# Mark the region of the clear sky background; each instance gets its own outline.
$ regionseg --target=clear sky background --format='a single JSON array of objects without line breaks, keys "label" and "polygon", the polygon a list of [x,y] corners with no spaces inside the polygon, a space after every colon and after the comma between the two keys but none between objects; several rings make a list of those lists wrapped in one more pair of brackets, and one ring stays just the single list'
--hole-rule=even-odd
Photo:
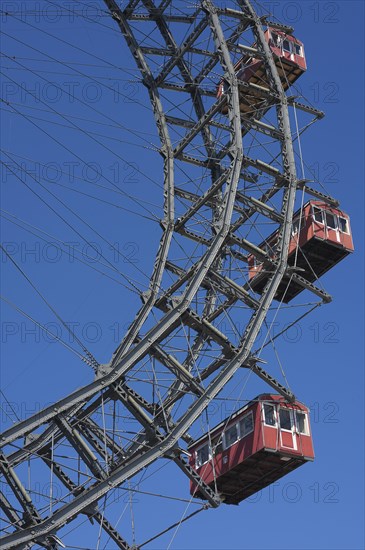
[{"label": "clear sky background", "polygon": [[[1,125],[3,160],[8,166],[2,173],[2,209],[7,211],[2,220],[2,241],[11,255],[100,361],[107,361],[139,306],[138,296],[130,290],[131,282],[147,285],[160,233],[155,217],[161,215],[161,159],[149,144],[157,141],[152,115],[130,53],[119,33],[107,30],[108,20],[94,15],[101,1],[77,2],[82,18],[69,11],[72,2],[61,2],[61,11],[45,1],[3,2],[2,8],[17,17],[2,16],[2,84],[3,112]],[[298,84],[310,102],[327,116],[304,135],[302,144],[307,178],[311,169],[350,217],[356,252],[321,279],[334,300],[301,322],[297,329],[279,340],[278,346],[290,385],[300,400],[311,407],[316,459],[238,507],[226,506],[201,513],[181,527],[172,541],[173,531],[145,548],[200,549],[317,549],[356,550],[364,548],[364,376],[363,244],[364,196],[364,4],[360,1],[263,1],[261,5],[284,23],[295,27],[295,34],[305,45],[308,70]],[[3,426],[25,417],[91,380],[91,370],[9,305],[3,302],[1,324],[2,350],[1,385],[6,398],[1,413]],[[78,347],[7,258],[2,256],[2,294],[72,346]],[[180,518],[187,504],[178,509],[162,498],[141,499],[138,495],[132,498],[136,537],[139,543]],[[142,489],[189,499],[188,479],[169,466],[143,484]],[[77,532],[65,527],[63,539],[68,548],[94,548],[98,530],[88,524]],[[123,493],[114,518],[127,508],[120,525],[122,534],[130,529],[131,509]],[[30,190],[34,189],[81,232],[78,237]],[[98,236],[75,218],[60,200],[76,211],[99,232]],[[245,398],[250,399],[266,388],[251,385]],[[32,175],[54,193],[52,197],[32,179]],[[85,246],[81,234],[94,243],[93,247]],[[220,412],[222,419],[229,404],[224,403]],[[75,260],[81,250],[84,264]],[[43,489],[32,479],[34,491]],[[20,219],[29,222],[28,233]],[[104,265],[94,261],[96,254]]]}]

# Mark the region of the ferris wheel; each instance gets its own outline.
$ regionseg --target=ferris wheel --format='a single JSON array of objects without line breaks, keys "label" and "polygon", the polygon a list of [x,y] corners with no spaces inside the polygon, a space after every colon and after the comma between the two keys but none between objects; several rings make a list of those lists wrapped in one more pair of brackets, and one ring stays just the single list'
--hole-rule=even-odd
[{"label": "ferris wheel", "polygon": [[[117,0],[105,0],[105,13],[120,33],[120,47],[128,46],[148,94],[160,142],[158,153],[162,159],[163,215],[159,221],[161,235],[148,287],[140,294],[141,306],[107,364],[101,364],[87,351],[84,360],[95,372],[92,381],[2,432],[0,469],[8,491],[2,493],[0,503],[6,524],[1,540],[3,549],[40,547],[49,549],[63,547],[61,529],[82,517],[105,532],[114,548],[143,547],[138,541],[128,541],[103,509],[107,497],[119,488],[137,492],[132,480],[164,460],[185,475],[192,496],[206,509],[239,502],[313,457],[307,408],[298,401],[286,383],[276,379],[264,353],[276,344],[270,327],[287,306],[300,303],[300,314],[295,306],[288,327],[331,298],[317,279],[353,250],[349,217],[339,209],[338,202],[305,179],[300,136],[324,114],[292,93],[296,82],[306,70],[305,46],[291,28],[260,15],[249,0],[230,2],[224,7],[209,0],[192,3],[171,1],[133,0],[122,6]],[[252,395],[214,428],[208,418],[211,405],[232,395],[241,397],[248,377],[259,377],[264,388],[258,398]],[[28,467],[34,477],[57,479],[61,494],[49,497],[48,508],[28,492],[22,475]],[[249,461],[242,455],[238,463],[230,464],[229,449],[242,444],[264,423],[266,432],[260,448],[249,450]],[[133,419],[135,433],[129,438],[124,419]],[[275,429],[275,444],[268,443]],[[204,430],[196,428],[204,418]],[[253,466],[259,478],[252,479]]]}]

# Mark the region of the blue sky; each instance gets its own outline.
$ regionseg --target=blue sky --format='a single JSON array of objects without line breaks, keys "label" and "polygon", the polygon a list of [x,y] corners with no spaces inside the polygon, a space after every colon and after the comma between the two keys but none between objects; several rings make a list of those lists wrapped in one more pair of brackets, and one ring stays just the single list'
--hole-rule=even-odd
[{"label": "blue sky", "polygon": [[[7,169],[2,172],[2,209],[9,211],[2,224],[2,240],[7,250],[101,362],[107,361],[139,305],[138,296],[123,285],[146,285],[160,234],[154,215],[161,210],[161,162],[158,154],[145,144],[157,142],[152,116],[128,49],[120,36],[85,19],[73,17],[65,10],[61,18],[45,2],[39,22],[30,7],[40,3],[29,1],[21,22],[9,17],[3,19],[2,53],[16,57],[16,62],[2,56],[2,97],[15,107],[4,106],[2,133],[3,160],[19,174],[19,163],[23,165],[22,176],[29,188]],[[300,400],[311,407],[316,460],[279,481],[277,485],[237,507],[222,506],[217,510],[203,512],[180,527],[171,544],[172,533],[146,547],[153,549],[165,548],[234,549],[360,549],[364,547],[363,517],[364,487],[363,270],[364,154],[363,3],[359,1],[285,1],[262,2],[262,6],[284,23],[295,27],[295,34],[305,45],[308,69],[298,84],[312,104],[326,113],[326,117],[304,135],[302,143],[305,161],[350,216],[356,252],[323,277],[324,286],[334,299],[301,322],[298,331],[280,339],[277,345],[291,386]],[[91,371],[68,350],[56,343],[6,303],[2,307],[2,388],[12,408],[4,401],[1,421],[7,426],[16,416],[25,417],[91,380]],[[2,257],[2,294],[74,347],[69,335],[7,258]],[[141,500],[137,495],[134,510],[138,543],[180,518],[185,505],[178,510],[158,499]],[[44,188],[36,188],[65,218],[76,220],[59,200],[83,215],[107,241],[95,236],[85,224],[78,224],[79,232],[95,244],[90,248],[30,191],[35,188],[31,175],[51,183],[52,199]],[[143,484],[143,490],[177,495],[188,500],[188,482],[179,471],[170,466]],[[94,548],[97,531],[90,526],[64,536],[70,547]],[[112,278],[101,276],[96,258],[112,262],[116,272],[103,268]],[[31,234],[8,220],[25,219],[36,234]],[[5,2],[8,11],[24,10],[24,2]],[[60,253],[57,238],[67,243],[68,254]],[[254,383],[246,389],[254,393],[248,399],[259,393]],[[92,193],[105,203],[93,200],[81,193]],[[94,133],[92,140],[74,125]],[[74,260],[81,250],[84,265]],[[53,63],[52,59],[64,60],[63,66]],[[42,228],[44,241],[34,227]],[[123,193],[133,194],[134,199],[127,199]],[[121,509],[129,502],[123,496]],[[92,11],[97,2],[88,2]],[[116,195],[116,184],[123,192]],[[124,207],[117,209],[106,202]]]}]

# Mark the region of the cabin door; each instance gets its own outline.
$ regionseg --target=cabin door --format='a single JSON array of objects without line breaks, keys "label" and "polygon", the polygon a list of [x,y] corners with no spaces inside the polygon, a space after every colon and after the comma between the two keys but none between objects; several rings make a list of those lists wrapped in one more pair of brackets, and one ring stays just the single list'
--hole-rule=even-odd
[{"label": "cabin door", "polygon": [[337,216],[336,216],[332,213],[327,211],[325,214],[326,227],[327,233],[327,238],[332,241],[340,243],[341,241],[340,231],[339,230]]},{"label": "cabin door", "polygon": [[296,450],[297,448],[293,410],[286,408],[280,408],[279,411],[280,437],[281,447]]}]

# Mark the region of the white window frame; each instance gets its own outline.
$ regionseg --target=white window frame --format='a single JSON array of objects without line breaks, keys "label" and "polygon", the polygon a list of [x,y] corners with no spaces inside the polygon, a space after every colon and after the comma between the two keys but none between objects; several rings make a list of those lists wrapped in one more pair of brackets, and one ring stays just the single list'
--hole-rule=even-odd
[{"label": "white window frame", "polygon": [[[253,415],[252,411],[250,411],[246,414],[239,420],[238,425],[239,438],[242,439],[254,431],[254,422]],[[241,432],[241,422],[243,422],[247,417],[251,417],[251,420],[252,426],[251,430],[243,434]]]},{"label": "white window frame", "polygon": [[[346,234],[350,234],[349,227],[349,221],[346,217],[338,215],[338,227],[339,231]],[[346,224],[346,231],[342,230],[340,220],[344,220]]]},{"label": "white window frame", "polygon": [[[277,410],[276,409],[275,405],[268,403],[263,402],[262,405],[263,417],[265,426],[268,426],[273,428],[277,428],[278,424]],[[274,424],[268,424],[266,421],[265,406],[268,406],[273,408],[273,412]]]},{"label": "white window frame", "polygon": [[[226,428],[223,434],[223,450],[225,450],[229,448],[237,442],[240,438],[239,430],[239,426],[237,422],[233,424],[232,424]],[[228,444],[227,445],[226,436],[226,432],[233,427],[237,428],[236,429],[237,436],[236,440]]]},{"label": "white window frame", "polygon": [[275,48],[281,48],[281,44],[282,42],[281,38],[277,33],[273,32],[271,32],[271,37]]},{"label": "white window frame", "polygon": [[[326,226],[328,229],[337,230],[339,229],[339,224],[337,215],[332,212],[329,211],[325,211],[325,222]],[[335,227],[333,227],[327,223],[327,216],[332,216],[333,218]]]},{"label": "white window frame", "polygon": [[[323,209],[315,205],[313,205],[312,208],[312,217],[314,222],[325,226],[324,213]],[[321,213],[321,217],[322,221],[317,220],[315,216],[316,216],[316,213]]]},{"label": "white window frame", "polygon": [[[303,50],[302,46],[296,43],[294,43],[294,51],[293,53],[298,56],[303,57]],[[296,48],[299,48],[299,53],[297,53]]]},{"label": "white window frame", "polygon": [[[282,49],[283,51],[291,54],[293,53],[292,50],[292,45],[290,41],[286,38],[285,37],[282,41]],[[289,46],[289,50],[285,49],[284,46],[284,42],[288,42]]]},{"label": "white window frame", "polygon": [[[309,435],[308,415],[306,412],[300,410],[296,410],[295,413],[295,422],[296,430],[299,434],[304,435]],[[297,419],[297,414],[305,416],[304,417],[304,431],[300,431],[298,426]]]},{"label": "white window frame", "polygon": [[292,222],[292,236],[294,236],[298,234],[299,232],[300,220],[301,219],[297,218]]},{"label": "white window frame", "polygon": [[[211,448],[208,442],[203,444],[195,450],[195,464],[196,468],[199,468],[210,461],[212,458]],[[204,462],[200,462],[198,457],[200,456],[198,454],[200,450],[204,448],[204,447],[208,447],[208,458]]]},{"label": "white window frame", "polygon": [[305,216],[303,215],[297,216],[299,217],[294,218],[292,225],[292,236],[294,236],[298,234],[302,231],[305,226],[306,222]]},{"label": "white window frame", "polygon": [[[280,407],[278,417],[279,417],[279,421],[280,429],[281,430],[292,433],[296,425],[294,420],[293,411],[294,410],[290,409],[284,407]],[[280,412],[283,411],[290,413],[289,414],[291,424],[291,428],[289,429],[287,428],[283,428],[281,425]]]}]

